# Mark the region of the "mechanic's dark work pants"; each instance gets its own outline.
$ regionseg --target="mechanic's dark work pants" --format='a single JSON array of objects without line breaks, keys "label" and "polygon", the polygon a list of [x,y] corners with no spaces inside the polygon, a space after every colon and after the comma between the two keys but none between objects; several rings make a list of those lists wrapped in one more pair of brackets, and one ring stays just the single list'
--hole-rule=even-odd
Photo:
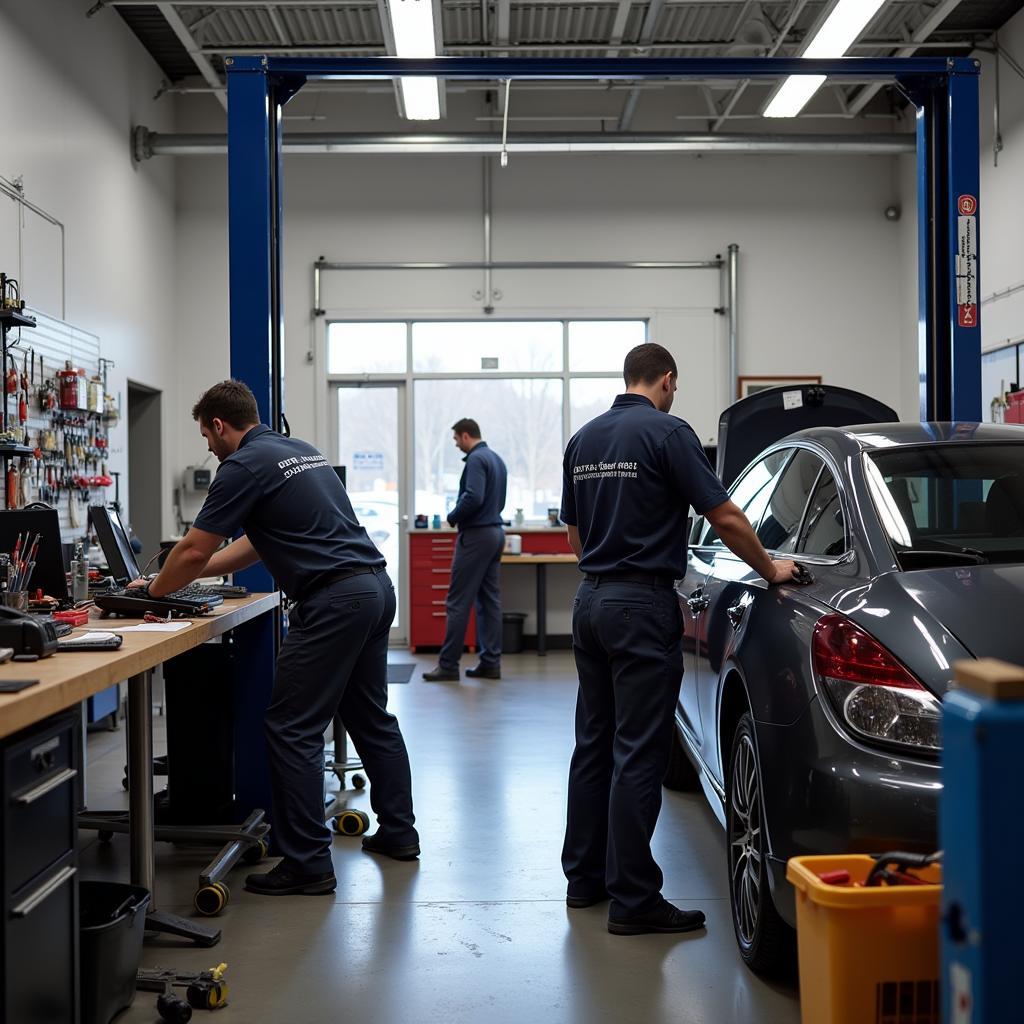
[{"label": "mechanic's dark work pants", "polygon": [[500,664],[502,631],[500,588],[500,560],[504,547],[504,531],[501,526],[472,528],[460,531],[456,542],[446,607],[446,628],[444,642],[439,655],[439,665],[444,670],[457,671],[464,646],[471,607],[475,604],[477,639],[480,664],[494,668]]},{"label": "mechanic's dark work pants", "polygon": [[396,610],[395,591],[385,571],[352,576],[332,583],[299,602],[289,613],[289,630],[279,653],[274,687],[265,722],[272,790],[273,828],[270,838],[290,869],[303,873],[325,873],[332,870],[331,833],[325,823],[324,784],[324,734],[338,711],[370,780],[370,802],[382,833],[398,845],[418,842],[413,817],[410,764],[397,719],[387,711],[387,652],[389,632]]},{"label": "mechanic's dark work pants", "polygon": [[567,827],[562,859],[569,895],[594,895],[606,888],[612,899],[608,914],[619,919],[656,909],[661,901],[662,873],[649,848],[662,802],[662,784],[670,754],[674,713],[683,672],[682,619],[673,589],[629,582],[583,582],[574,601],[573,644],[579,679],[575,727],[576,743],[569,774]]}]

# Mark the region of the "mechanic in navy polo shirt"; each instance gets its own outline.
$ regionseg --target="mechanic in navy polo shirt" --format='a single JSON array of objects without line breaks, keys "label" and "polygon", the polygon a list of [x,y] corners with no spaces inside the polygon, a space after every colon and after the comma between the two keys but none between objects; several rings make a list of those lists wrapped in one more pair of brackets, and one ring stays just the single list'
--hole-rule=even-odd
[{"label": "mechanic in navy polo shirt", "polygon": [[[287,596],[295,602],[289,614],[289,630],[279,653],[272,699],[265,718],[273,801],[273,840],[284,859],[270,871],[247,876],[246,889],[268,895],[331,893],[336,885],[323,801],[324,733],[339,712],[371,781],[370,798],[379,826],[375,835],[363,839],[363,849],[406,861],[419,855],[419,838],[414,825],[409,758],[396,718],[387,711],[386,661],[389,632],[396,610],[395,593],[380,553],[359,523],[341,481],[321,453],[303,440],[285,437],[259,422],[257,402],[247,385],[230,379],[207,390],[192,409],[201,432],[221,465],[194,525],[170,553],[162,570],[147,587],[154,598],[175,591],[198,577],[238,571],[262,560]],[[219,552],[220,543],[241,530],[244,534]]]},{"label": "mechanic in navy polo shirt", "polygon": [[784,583],[796,573],[793,561],[770,559],[741,510],[730,501],[689,424],[669,414],[677,386],[677,368],[671,353],[657,344],[643,344],[628,353],[624,366],[625,393],[616,398],[610,410],[586,424],[570,441],[565,452],[561,518],[585,576],[574,603],[572,630],[579,685],[576,713],[576,744],[570,767],[567,826],[561,862],[568,881],[567,906],[587,907],[611,898],[607,930],[618,935],[696,930],[705,925],[702,912],[681,910],[662,898],[663,875],[649,848],[662,802],[661,788],[671,748],[674,712],[683,673],[682,618],[673,583],[685,575],[689,509],[708,518],[725,544],[770,583]]}]

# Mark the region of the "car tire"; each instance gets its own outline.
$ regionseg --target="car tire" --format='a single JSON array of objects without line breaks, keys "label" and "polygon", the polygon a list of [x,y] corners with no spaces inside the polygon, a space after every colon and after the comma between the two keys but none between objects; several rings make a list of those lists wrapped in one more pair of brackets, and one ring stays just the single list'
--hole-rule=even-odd
[{"label": "car tire", "polygon": [[734,928],[742,959],[754,972],[774,977],[791,977],[795,974],[796,952],[796,933],[778,914],[770,889],[767,862],[767,844],[764,826],[762,775],[758,759],[753,717],[747,712],[741,716],[734,732],[727,777],[726,830],[731,909]]},{"label": "car tire", "polygon": [[699,776],[687,754],[677,727],[673,724],[672,735],[672,743],[668,765],[664,778],[663,783],[666,788],[676,791],[691,792],[699,789]]}]

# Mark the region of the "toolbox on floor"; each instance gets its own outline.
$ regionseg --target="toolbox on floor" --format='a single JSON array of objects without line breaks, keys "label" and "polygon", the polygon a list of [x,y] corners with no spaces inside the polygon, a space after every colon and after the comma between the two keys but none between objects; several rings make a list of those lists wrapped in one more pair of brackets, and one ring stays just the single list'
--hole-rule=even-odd
[{"label": "toolbox on floor", "polygon": [[[796,888],[797,923],[802,1024],[939,1024],[939,922],[942,887],[940,865],[915,868],[912,873],[929,884],[862,887],[876,860],[865,855],[795,857],[788,862],[787,878]],[[819,875],[832,872],[848,872],[850,885],[826,884]]]},{"label": "toolbox on floor", "polygon": [[133,1001],[150,896],[146,889],[126,884],[83,880],[79,883],[80,935],[81,1024],[107,1024]]}]

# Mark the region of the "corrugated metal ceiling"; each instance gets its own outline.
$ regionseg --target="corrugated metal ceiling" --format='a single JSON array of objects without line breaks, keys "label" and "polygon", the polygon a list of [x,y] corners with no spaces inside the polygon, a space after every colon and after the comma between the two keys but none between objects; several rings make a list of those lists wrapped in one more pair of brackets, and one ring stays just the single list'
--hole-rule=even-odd
[{"label": "corrugated metal ceiling", "polygon": [[[649,8],[659,0],[596,2],[557,0],[508,1],[509,40],[497,46],[498,0],[442,0],[442,34],[447,53],[484,55],[518,53],[538,57],[599,57],[609,54],[601,45],[616,41],[627,48],[619,52],[698,57],[758,54],[757,45],[736,37],[759,7],[763,14],[764,43],[772,42],[798,0],[672,0],[659,5],[648,50],[642,46]],[[370,0],[343,0],[327,5],[255,2],[247,6],[221,5],[214,0],[205,6],[179,5],[176,10],[201,49],[219,72],[222,56],[235,49],[283,51],[315,46],[319,55],[386,52],[378,5]],[[972,41],[989,36],[1022,8],[1024,0],[961,0],[930,39],[944,48],[929,47],[926,53],[964,54]],[[172,82],[196,75],[196,64],[156,7],[132,5],[117,9]],[[861,56],[888,55],[906,41],[934,9],[934,3],[917,0],[888,0],[865,31],[854,53]],[[793,53],[821,13],[825,0],[808,0],[778,53]],[[613,40],[613,30],[626,15],[620,40]],[[106,0],[107,6],[118,6],[118,0]]]}]

